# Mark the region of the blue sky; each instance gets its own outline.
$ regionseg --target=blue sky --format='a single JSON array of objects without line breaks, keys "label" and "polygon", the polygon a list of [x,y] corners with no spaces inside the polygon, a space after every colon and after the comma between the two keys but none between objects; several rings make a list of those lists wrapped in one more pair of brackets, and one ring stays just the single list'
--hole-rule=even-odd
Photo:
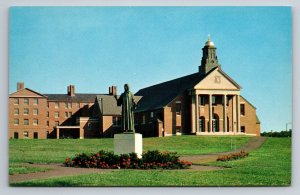
[{"label": "blue sky", "polygon": [[17,81],[25,81],[25,86],[42,93],[66,93],[68,84],[75,84],[77,93],[107,93],[109,85],[117,85],[119,94],[122,90],[124,83],[129,83],[134,94],[139,89],[158,83],[193,73],[197,71],[201,61],[203,47],[209,33],[217,48],[218,58],[223,70],[243,88],[241,94],[257,108],[257,113],[261,121],[262,131],[283,130],[287,122],[292,122],[292,21],[290,7],[14,7],[10,9],[9,66],[9,93],[15,92]]}]

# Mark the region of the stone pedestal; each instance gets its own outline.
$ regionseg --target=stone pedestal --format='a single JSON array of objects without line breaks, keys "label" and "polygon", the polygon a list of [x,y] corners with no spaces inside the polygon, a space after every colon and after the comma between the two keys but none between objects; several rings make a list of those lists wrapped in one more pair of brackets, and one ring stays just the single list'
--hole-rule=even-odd
[{"label": "stone pedestal", "polygon": [[142,156],[142,134],[136,133],[132,133],[124,132],[126,133],[119,134],[115,134],[114,137],[114,154],[118,155],[123,154],[128,154],[133,152],[138,154],[137,155],[140,159]]}]

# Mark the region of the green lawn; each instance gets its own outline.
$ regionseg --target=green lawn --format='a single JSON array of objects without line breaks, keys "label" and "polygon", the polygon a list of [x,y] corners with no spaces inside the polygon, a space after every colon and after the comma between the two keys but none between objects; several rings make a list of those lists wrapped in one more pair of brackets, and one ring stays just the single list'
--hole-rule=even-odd
[{"label": "green lawn", "polygon": [[[210,164],[225,166],[229,166],[233,168],[215,171],[174,170],[148,170],[144,171],[140,170],[117,170],[113,172],[75,176],[73,176],[32,181],[14,184],[14,186],[287,186],[291,184],[291,138],[268,138],[264,145],[259,149],[250,153],[249,157],[235,161],[225,162],[215,162]],[[200,140],[209,139],[214,140],[214,136],[213,138],[204,137],[191,137],[191,147],[192,153],[196,153],[194,142],[196,138]],[[224,148],[227,145],[230,138],[215,138],[215,139],[223,142],[217,148],[224,143]],[[188,146],[181,146],[186,149],[178,150],[185,155]],[[148,142],[150,139],[145,142],[146,147],[152,148]],[[181,138],[186,141],[187,136]],[[201,146],[205,148],[211,148],[207,146],[207,147]]]},{"label": "green lawn", "polygon": [[[67,156],[71,157],[78,153],[95,153],[102,149],[106,150],[113,151],[113,139],[71,139],[57,140],[55,139],[41,140],[17,139],[9,141],[9,163],[25,163],[29,162],[40,163],[58,163],[63,162]],[[234,145],[238,148],[248,142],[250,138],[248,137],[222,137],[186,136],[176,136],[172,137],[152,138],[143,138],[143,151],[151,150],[155,150],[176,152],[180,155],[195,154],[204,154],[214,152],[230,151]]]},{"label": "green lawn", "polygon": [[10,163],[9,168],[9,175],[19,174],[23,174],[35,172],[42,172],[50,170],[48,168],[32,167],[27,166],[21,163]]}]

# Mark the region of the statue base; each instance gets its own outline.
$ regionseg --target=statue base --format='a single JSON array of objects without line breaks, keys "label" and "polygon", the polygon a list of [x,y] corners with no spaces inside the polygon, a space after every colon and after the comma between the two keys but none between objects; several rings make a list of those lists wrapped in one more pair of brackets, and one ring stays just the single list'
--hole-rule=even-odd
[{"label": "statue base", "polygon": [[118,155],[123,154],[136,153],[139,158],[143,157],[142,156],[142,134],[131,132],[125,132],[121,134],[115,134],[114,137],[114,154]]}]

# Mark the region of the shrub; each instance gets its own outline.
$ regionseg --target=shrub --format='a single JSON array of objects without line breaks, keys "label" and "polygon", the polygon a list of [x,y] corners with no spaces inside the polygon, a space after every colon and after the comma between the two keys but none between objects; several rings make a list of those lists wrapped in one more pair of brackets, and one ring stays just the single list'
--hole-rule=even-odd
[{"label": "shrub", "polygon": [[217,161],[227,161],[240,159],[248,156],[249,154],[249,153],[244,151],[240,151],[240,152],[233,153],[226,155],[219,156],[217,159]]},{"label": "shrub", "polygon": [[191,162],[183,161],[179,160],[179,156],[175,153],[171,153],[167,152],[162,153],[156,150],[154,151],[149,151],[143,154],[141,159],[138,158],[136,153],[124,154],[119,155],[115,155],[111,152],[101,150],[97,153],[88,155],[84,153],[78,154],[73,158],[67,157],[65,160],[65,166],[74,167],[90,168],[94,168],[107,169],[107,168],[114,169],[119,168],[126,169],[130,168],[131,169],[184,169],[190,167],[192,163]]}]

